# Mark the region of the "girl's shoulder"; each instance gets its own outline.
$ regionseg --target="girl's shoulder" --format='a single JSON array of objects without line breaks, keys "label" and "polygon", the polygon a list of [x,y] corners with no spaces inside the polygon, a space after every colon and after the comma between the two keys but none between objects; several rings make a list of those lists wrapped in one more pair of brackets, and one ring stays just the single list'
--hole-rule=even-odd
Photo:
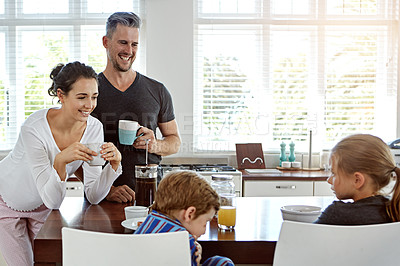
[{"label": "girl's shoulder", "polygon": [[375,195],[353,202],[355,201],[347,200],[346,201],[338,200],[334,201],[329,207],[332,206],[332,208],[336,207],[343,208],[357,208],[364,205],[373,205],[377,204],[378,205],[385,204],[389,199],[386,197],[382,195]]},{"label": "girl's shoulder", "polygon": [[322,217],[324,220],[329,222],[322,222],[324,223],[342,225],[355,225],[372,224],[386,222],[388,221],[388,217],[386,211],[386,203],[388,200],[386,197],[379,195],[377,196],[373,196],[366,198],[353,202],[335,201],[324,210]]},{"label": "girl's shoulder", "polygon": [[390,200],[386,197],[382,195],[376,195],[372,196],[359,200],[353,203],[359,206],[362,205],[379,205],[386,204],[387,200],[388,201]]}]

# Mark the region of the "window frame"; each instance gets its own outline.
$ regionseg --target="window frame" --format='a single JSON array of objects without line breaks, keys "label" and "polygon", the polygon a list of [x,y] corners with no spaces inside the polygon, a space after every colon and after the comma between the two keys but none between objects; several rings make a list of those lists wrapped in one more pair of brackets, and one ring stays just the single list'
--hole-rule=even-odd
[{"label": "window frame", "polygon": [[[68,11],[64,13],[51,14],[47,13],[33,14],[26,14],[22,13],[23,8],[21,6],[24,0],[4,0],[4,13],[0,15],[0,33],[5,34],[5,59],[4,66],[6,70],[5,76],[0,76],[9,94],[10,103],[7,107],[9,113],[7,125],[2,125],[6,132],[5,141],[0,141],[0,151],[7,151],[12,149],[17,139],[22,123],[26,120],[24,94],[25,92],[24,75],[21,75],[21,66],[23,69],[23,59],[21,53],[21,33],[28,31],[35,31],[35,27],[39,33],[51,28],[63,30],[67,27],[70,38],[68,45],[71,53],[67,56],[69,62],[77,60],[88,64],[87,54],[83,54],[81,49],[84,44],[85,39],[82,35],[85,27],[101,27],[104,35],[106,20],[110,14],[120,10],[111,10],[106,13],[89,13],[87,9],[87,0],[67,0],[69,5]],[[145,47],[144,45],[146,37],[144,28],[146,23],[145,16],[145,4],[144,0],[131,0],[135,9],[134,11],[142,18],[141,42],[140,49],[144,51],[139,55],[134,65],[143,70],[141,72],[145,73]],[[47,77],[52,69],[47,69],[45,73]],[[99,39],[98,44],[101,48],[101,39]],[[59,106],[55,100],[53,106]],[[46,100],[52,99],[48,94]],[[106,62],[104,60],[102,70],[105,66]],[[47,85],[44,88],[47,95]],[[48,78],[48,85],[52,81]]]},{"label": "window frame", "polygon": [[[287,15],[275,15],[271,14],[273,7],[268,4],[269,0],[260,0],[261,13],[243,14],[202,14],[199,7],[201,0],[194,2],[194,24],[195,28],[194,39],[195,41],[194,54],[195,75],[194,80],[194,134],[193,132],[194,151],[198,153],[215,152],[229,152],[234,151],[234,143],[229,146],[212,141],[205,143],[204,139],[198,138],[203,132],[196,132],[202,126],[201,109],[201,89],[199,86],[200,75],[196,74],[199,68],[199,53],[196,46],[199,41],[198,36],[199,27],[206,25],[217,28],[220,25],[232,25],[236,23],[265,25],[265,32],[270,31],[270,27],[275,26],[280,26],[285,27],[287,24],[301,26],[314,26],[318,28],[316,37],[323,44],[328,26],[344,26],[348,25],[361,26],[380,26],[385,25],[390,30],[395,33],[395,37],[391,39],[391,43],[388,43],[388,48],[394,51],[393,64],[395,65],[392,70],[398,71],[398,47],[399,43],[398,39],[399,15],[399,4],[389,0],[382,0],[378,10],[377,15],[337,15],[331,14],[326,10],[327,0],[310,0],[310,10],[314,7],[318,6],[317,12],[310,12],[306,15],[296,15],[291,19],[287,19]],[[309,135],[300,143],[296,143],[296,149],[305,152],[308,148],[308,143]],[[317,138],[316,149],[319,150],[332,147],[332,143],[325,145]],[[275,144],[263,148],[265,151],[276,152],[280,146],[275,141]],[[397,95],[398,83],[395,87],[391,87],[386,91],[397,99]],[[318,78],[317,93],[321,93],[321,89],[326,87],[324,80]],[[264,70],[267,74],[262,78],[271,81],[269,68],[271,67],[267,63]],[[395,135],[399,127],[399,123],[396,125],[390,125],[390,128]],[[316,76],[324,76],[325,72],[319,67]],[[323,53],[322,58],[326,55],[325,47],[318,47],[319,51]],[[393,5],[390,13],[385,11],[386,5]],[[264,61],[268,60],[268,52],[261,55]],[[271,84],[266,85],[267,91],[273,90]],[[397,77],[393,75],[392,82],[396,82]],[[382,126],[382,121],[378,121],[378,125]],[[284,140],[287,144],[291,140]],[[317,63],[317,65],[325,65],[322,63]],[[264,43],[270,43],[267,39]],[[386,81],[389,79],[385,77]]]}]

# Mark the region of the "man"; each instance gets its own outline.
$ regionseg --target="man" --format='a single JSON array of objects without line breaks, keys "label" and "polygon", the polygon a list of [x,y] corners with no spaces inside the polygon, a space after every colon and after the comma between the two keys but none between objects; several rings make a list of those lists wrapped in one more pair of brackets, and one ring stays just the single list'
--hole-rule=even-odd
[{"label": "man", "polygon": [[[122,202],[135,201],[135,165],[146,165],[146,141],[148,141],[148,164],[159,164],[162,156],[173,154],[178,152],[181,142],[174,113],[171,95],[164,85],[133,70],[132,65],[136,57],[139,40],[139,32],[141,21],[138,16],[130,12],[116,12],[107,19],[106,34],[103,38],[103,45],[106,49],[107,55],[107,64],[105,70],[99,74],[99,94],[97,106],[93,113],[104,125],[105,141],[112,142],[116,145],[122,154],[122,175],[117,178],[106,199],[110,201]],[[120,144],[118,140],[118,121],[123,119],[137,121],[142,126],[136,135],[143,135],[138,137],[132,146]],[[162,134],[163,139],[156,139],[155,134],[157,126]]]}]

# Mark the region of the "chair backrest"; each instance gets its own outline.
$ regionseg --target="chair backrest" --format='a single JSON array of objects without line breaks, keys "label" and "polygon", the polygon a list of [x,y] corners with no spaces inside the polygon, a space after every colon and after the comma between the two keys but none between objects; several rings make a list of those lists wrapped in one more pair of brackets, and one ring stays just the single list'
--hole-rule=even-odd
[{"label": "chair backrest", "polygon": [[281,228],[279,239],[276,246],[273,266],[280,266],[295,265],[300,266],[305,265],[309,266],[316,265],[332,266],[361,265],[366,266],[371,265],[383,265],[387,266],[394,265],[400,265],[400,253],[399,249],[400,227],[400,222],[373,225],[353,226],[339,226],[304,223],[288,221],[284,221]]},{"label": "chair backrest", "polygon": [[136,265],[140,266],[161,265],[191,266],[191,257],[189,243],[189,236],[187,231],[155,234],[119,234],[95,232],[69,228],[64,227],[62,230],[63,266],[98,265]]},{"label": "chair backrest", "polygon": [[1,253],[0,251],[0,266],[7,266],[7,263],[5,261],[5,259],[4,259],[2,254]]},{"label": "chair backrest", "polygon": [[261,143],[237,143],[236,146],[236,155],[238,167],[238,169],[265,169],[266,165],[264,159],[263,151]]}]

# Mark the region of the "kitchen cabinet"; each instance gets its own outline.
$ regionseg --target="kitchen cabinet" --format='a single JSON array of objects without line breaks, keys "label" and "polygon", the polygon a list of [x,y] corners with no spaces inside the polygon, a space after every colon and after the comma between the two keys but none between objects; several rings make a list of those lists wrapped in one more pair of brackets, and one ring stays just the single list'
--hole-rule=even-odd
[{"label": "kitchen cabinet", "polygon": [[313,196],[334,196],[334,194],[332,190],[331,189],[331,185],[326,181],[314,181],[314,192]]},{"label": "kitchen cabinet", "polygon": [[313,181],[256,181],[244,181],[244,190],[243,192],[245,197],[283,196],[313,196]]},{"label": "kitchen cabinet", "polygon": [[244,181],[244,191],[243,189],[244,196],[251,197],[278,196],[334,196],[329,184],[325,181]]},{"label": "kitchen cabinet", "polygon": [[83,197],[84,193],[84,186],[82,182],[78,181],[67,181],[66,184],[66,197]]},{"label": "kitchen cabinet", "polygon": [[243,196],[248,197],[286,196],[334,196],[329,184],[326,181],[331,172],[327,171],[283,171],[280,173],[276,173],[250,174],[244,170],[242,170],[243,188]]}]

